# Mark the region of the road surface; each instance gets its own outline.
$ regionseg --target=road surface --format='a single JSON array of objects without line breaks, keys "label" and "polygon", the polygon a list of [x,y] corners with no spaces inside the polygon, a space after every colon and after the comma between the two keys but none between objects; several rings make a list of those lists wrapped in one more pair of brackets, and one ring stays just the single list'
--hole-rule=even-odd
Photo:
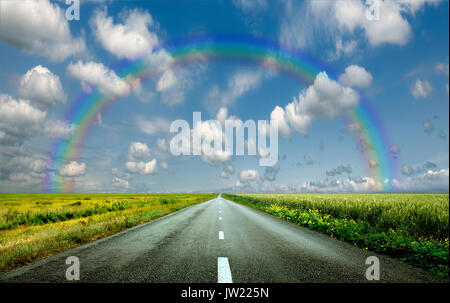
[{"label": "road surface", "polygon": [[433,275],[389,257],[376,254],[285,221],[270,215],[219,197],[218,198],[181,210],[172,214],[112,236],[90,243],[0,275],[0,281],[17,282],[66,282],[67,256],[78,256],[80,264],[80,282],[270,282],[369,282],[364,275],[368,266],[365,261],[368,256],[377,256],[380,261],[380,281],[389,282],[427,282],[442,281]]}]

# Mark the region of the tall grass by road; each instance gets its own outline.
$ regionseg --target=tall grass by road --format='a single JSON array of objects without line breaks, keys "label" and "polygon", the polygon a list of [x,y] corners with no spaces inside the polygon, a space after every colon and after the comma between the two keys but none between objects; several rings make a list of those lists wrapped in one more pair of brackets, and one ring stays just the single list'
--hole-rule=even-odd
[{"label": "tall grass by road", "polygon": [[121,231],[133,226],[144,223],[191,205],[213,199],[217,194],[0,194],[0,270],[4,271],[21,265],[26,264],[59,252]]},{"label": "tall grass by road", "polygon": [[449,277],[449,194],[443,194],[232,194],[224,194],[222,197],[254,207],[286,220],[313,230],[319,231],[369,250],[390,255],[399,258],[403,261],[422,267],[442,276]]}]

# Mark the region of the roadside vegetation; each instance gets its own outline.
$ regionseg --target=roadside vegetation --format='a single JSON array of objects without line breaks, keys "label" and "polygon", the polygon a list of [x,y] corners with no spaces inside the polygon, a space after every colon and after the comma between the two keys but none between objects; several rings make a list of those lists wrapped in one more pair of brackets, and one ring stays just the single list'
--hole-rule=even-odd
[{"label": "roadside vegetation", "polygon": [[26,264],[62,251],[124,230],[189,206],[212,199],[217,194],[0,194],[0,270],[5,271],[21,265]]},{"label": "roadside vegetation", "polygon": [[389,255],[411,264],[424,268],[448,279],[449,269],[449,194],[443,194],[223,194],[224,198],[250,206],[299,225],[327,234],[331,237],[343,240],[365,249]]}]

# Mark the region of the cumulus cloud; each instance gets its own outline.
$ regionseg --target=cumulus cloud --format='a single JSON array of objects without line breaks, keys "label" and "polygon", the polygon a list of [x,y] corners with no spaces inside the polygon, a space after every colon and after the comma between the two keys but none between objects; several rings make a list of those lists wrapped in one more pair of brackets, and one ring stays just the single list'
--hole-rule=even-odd
[{"label": "cumulus cloud", "polygon": [[235,171],[231,164],[228,164],[224,166],[219,176],[219,177],[224,179],[228,179],[230,175],[234,174]]},{"label": "cumulus cloud", "polygon": [[129,173],[127,173],[123,172],[116,168],[112,168],[111,171],[112,175],[113,175],[121,179],[128,180],[130,180],[131,176]]},{"label": "cumulus cloud", "polygon": [[214,166],[217,166],[225,162],[229,161],[230,157],[231,159],[231,154],[228,152],[222,149],[215,149],[209,154],[203,153],[202,155],[202,159],[204,163]]},{"label": "cumulus cloud", "polygon": [[384,43],[388,43],[400,45],[404,45],[410,39],[411,33],[411,27],[407,19],[403,14],[404,8],[407,4],[403,4],[389,0],[384,1],[379,1],[379,20],[374,21],[370,20],[366,17],[366,6],[360,1],[336,1],[335,6],[335,15],[337,23],[341,30],[346,30],[352,33],[357,30],[363,30],[367,39],[372,46],[377,46]]},{"label": "cumulus cloud", "polygon": [[147,144],[139,142],[132,142],[129,147],[128,154],[128,159],[132,161],[140,159],[146,159],[150,157],[151,157],[152,153],[150,149],[147,145]]},{"label": "cumulus cloud", "polygon": [[83,37],[74,38],[71,33],[69,28],[69,24],[65,17],[64,11],[55,3],[52,3],[48,0],[24,0],[22,1],[0,1],[0,10],[1,14],[0,23],[0,40],[1,40],[28,53],[46,57],[53,61],[61,61],[72,55],[79,54],[85,51],[85,43]]},{"label": "cumulus cloud", "polygon": [[385,44],[391,44],[401,46],[406,44],[412,36],[412,30],[409,21],[416,11],[423,7],[425,3],[440,3],[436,1],[410,1],[382,0],[374,2],[379,4],[379,20],[372,20],[370,12],[366,7],[371,2],[362,0],[342,0],[338,1],[306,1],[302,2],[286,1],[284,7],[284,17],[280,29],[280,40],[285,44],[305,49],[318,50],[333,48],[332,54],[329,59],[334,60],[339,57],[346,44],[350,52],[354,49],[353,44],[361,45],[366,41],[372,48]]},{"label": "cumulus cloud", "polygon": [[[159,46],[159,41],[157,33],[159,26],[149,12],[136,9],[132,10],[124,10],[119,15],[119,20],[114,20],[113,17],[107,16],[107,12],[105,8],[104,10],[98,10],[90,21],[91,27],[97,39],[104,49],[111,53],[119,58],[125,58],[132,59],[144,54],[143,61],[145,67],[153,72],[158,71],[162,74],[156,84],[155,90],[159,93],[161,102],[166,104],[172,106],[182,103],[185,98],[185,91],[190,89],[194,81],[195,74],[192,69],[179,69],[175,70],[171,69],[171,64],[174,60],[167,51]],[[139,83],[138,87],[134,88],[139,98],[145,100],[149,98],[153,99],[155,96],[153,92],[144,93],[143,89]]]},{"label": "cumulus cloud", "polygon": [[298,98],[294,97],[294,100],[286,106],[286,119],[296,132],[303,134],[307,134],[307,130],[311,124],[313,120],[321,118],[328,118],[330,119],[347,112],[355,107],[359,101],[359,96],[352,88],[343,86],[337,82],[328,78],[328,76],[325,72],[321,72],[316,77],[314,83],[305,90],[300,93]]},{"label": "cumulus cloud", "polygon": [[93,88],[90,86],[96,86],[102,93],[111,94],[122,96],[125,96],[129,94],[131,87],[112,70],[108,68],[101,63],[90,61],[85,63],[80,60],[75,63],[70,63],[67,67],[67,71],[69,75],[82,81],[82,87],[89,92]]},{"label": "cumulus cloud", "polygon": [[114,177],[112,181],[112,185],[114,188],[118,188],[123,189],[125,190],[130,188],[130,185],[128,180],[122,179],[118,177]]},{"label": "cumulus cloud", "polygon": [[72,161],[60,168],[60,175],[64,177],[78,177],[84,175],[86,171],[86,164],[84,163],[79,163],[76,161]]},{"label": "cumulus cloud", "polygon": [[239,181],[243,183],[246,183],[250,181],[258,181],[260,178],[259,172],[255,170],[251,169],[247,170],[242,170],[239,174]]},{"label": "cumulus cloud", "polygon": [[38,109],[34,107],[26,100],[21,99],[17,100],[8,95],[0,94],[0,141],[6,143],[6,142],[13,143],[22,143],[27,138],[35,134],[40,134],[43,123],[46,121],[46,112]]},{"label": "cumulus cloud", "polygon": [[343,84],[348,86],[364,88],[364,87],[368,87],[371,83],[373,79],[372,75],[368,72],[362,67],[355,65],[350,65],[345,69],[345,73],[339,76],[339,81]]},{"label": "cumulus cloud", "polygon": [[401,191],[424,192],[430,192],[435,191],[444,192],[448,192],[449,188],[449,169],[442,169],[437,171],[429,170],[420,174],[409,177],[404,180],[396,182],[396,188]]},{"label": "cumulus cloud", "polygon": [[[277,121],[278,127],[278,131],[281,136],[286,139],[289,139],[291,136],[291,131],[286,118],[286,113],[284,109],[278,106],[277,105],[271,113],[270,118],[272,120],[273,120]],[[263,131],[267,134],[267,129]]]},{"label": "cumulus cloud", "polygon": [[119,58],[126,58],[131,59],[145,51],[151,51],[158,43],[158,37],[154,32],[150,32],[148,27],[156,25],[153,19],[149,12],[137,10],[138,9],[122,12],[121,16],[123,23],[115,23],[112,17],[108,17],[106,9],[96,11],[90,22],[94,34],[102,47]]},{"label": "cumulus cloud", "polygon": [[113,175],[114,176],[112,180],[112,187],[116,189],[122,190],[126,190],[130,188],[130,186],[129,181],[131,177],[130,174],[122,172],[118,169],[113,167],[111,171]]},{"label": "cumulus cloud", "polygon": [[46,109],[55,105],[59,102],[65,103],[67,97],[64,92],[58,76],[54,74],[48,69],[40,65],[39,65],[27,71],[26,74],[21,77],[18,89],[19,95],[22,98],[30,100],[40,109]]},{"label": "cumulus cloud", "polygon": [[126,163],[126,167],[129,171],[133,173],[144,174],[155,174],[156,172],[156,168],[157,160],[153,159],[147,162],[141,161],[137,162],[133,161],[127,161]]},{"label": "cumulus cloud", "polygon": [[369,192],[374,191],[381,190],[382,184],[370,177],[363,177],[355,179],[350,178],[343,180],[331,180],[327,181],[321,180],[318,182],[306,182],[300,186],[301,191],[308,192]]},{"label": "cumulus cloud", "polygon": [[76,126],[73,124],[68,124],[67,122],[59,120],[47,120],[44,124],[42,130],[44,135],[48,137],[53,139],[58,138],[63,138],[67,139],[68,138],[74,133]]},{"label": "cumulus cloud", "polygon": [[432,89],[432,85],[426,80],[423,81],[419,79],[417,79],[415,83],[411,86],[410,91],[413,96],[417,99],[421,98],[425,98],[431,93]]},{"label": "cumulus cloud", "polygon": [[401,169],[401,174],[405,176],[409,176],[426,173],[427,172],[430,170],[437,168],[437,166],[435,163],[428,161],[427,161],[420,167],[415,167],[404,165]]}]

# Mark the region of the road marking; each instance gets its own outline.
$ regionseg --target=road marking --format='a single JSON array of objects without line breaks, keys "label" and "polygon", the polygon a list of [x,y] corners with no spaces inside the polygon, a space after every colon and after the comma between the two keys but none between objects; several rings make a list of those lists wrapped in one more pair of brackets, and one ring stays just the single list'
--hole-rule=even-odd
[{"label": "road marking", "polygon": [[218,257],[218,283],[232,283],[232,279],[231,272],[228,259],[227,257]]},{"label": "road marking", "polygon": [[222,220],[222,217],[219,217],[219,220]]},{"label": "road marking", "polygon": [[221,214],[221,210],[219,210],[219,214]]},{"label": "road marking", "polygon": [[224,232],[223,231],[219,231],[219,239],[223,240],[224,238]]}]

